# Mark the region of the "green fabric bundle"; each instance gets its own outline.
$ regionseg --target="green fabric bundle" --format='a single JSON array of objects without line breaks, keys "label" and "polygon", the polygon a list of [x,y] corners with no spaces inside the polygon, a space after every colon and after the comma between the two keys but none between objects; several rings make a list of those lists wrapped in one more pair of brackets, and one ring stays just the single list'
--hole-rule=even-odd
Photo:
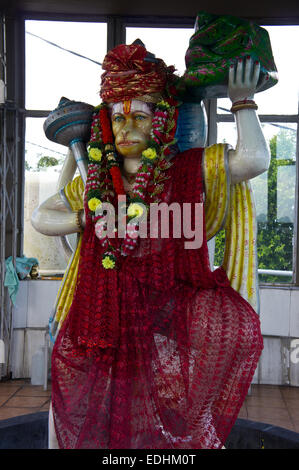
[{"label": "green fabric bundle", "polygon": [[[181,91],[186,98],[188,94],[192,100],[227,96],[227,89],[229,68],[231,64],[235,64],[238,59],[251,56],[254,61],[260,61],[261,71],[257,88],[258,92],[268,89],[277,83],[278,79],[277,71],[274,61],[268,32],[263,28],[253,22],[227,15],[219,16],[202,12],[196,17],[195,32],[190,39],[189,46],[185,56],[186,70],[181,80]],[[264,80],[266,74],[270,75],[268,81]]]}]

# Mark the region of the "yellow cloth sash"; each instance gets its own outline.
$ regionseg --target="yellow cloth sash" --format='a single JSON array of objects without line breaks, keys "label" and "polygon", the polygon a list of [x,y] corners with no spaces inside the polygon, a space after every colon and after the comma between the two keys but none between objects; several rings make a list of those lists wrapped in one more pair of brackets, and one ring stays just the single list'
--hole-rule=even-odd
[{"label": "yellow cloth sash", "polygon": [[[55,314],[54,319],[54,323],[52,328],[53,332],[60,328],[66,317],[72,303],[77,280],[80,251],[82,240],[82,234],[80,234],[76,249],[69,262],[60,286],[56,299],[54,310]],[[66,185],[64,189],[64,194],[68,201],[72,211],[77,211],[83,208],[83,204],[84,186],[80,176],[78,176],[71,182]]]},{"label": "yellow cloth sash", "polygon": [[213,238],[220,229],[225,228],[225,243],[224,256],[222,265],[226,272],[232,286],[257,311],[259,310],[258,282],[257,273],[256,228],[255,206],[250,182],[246,181],[231,185],[229,183],[228,160],[227,156],[228,150],[227,144],[216,144],[205,149],[203,161],[203,166],[205,186],[205,211],[207,239]]}]

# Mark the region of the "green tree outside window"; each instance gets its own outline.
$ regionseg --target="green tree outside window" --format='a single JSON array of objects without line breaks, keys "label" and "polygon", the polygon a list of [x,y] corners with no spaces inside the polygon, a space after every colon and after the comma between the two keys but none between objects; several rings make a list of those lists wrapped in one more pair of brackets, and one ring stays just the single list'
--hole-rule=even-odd
[{"label": "green tree outside window", "polygon": [[[276,135],[272,137],[269,143],[271,154],[271,160],[269,170],[254,180],[254,194],[257,210],[258,233],[257,238],[258,264],[259,269],[293,271],[293,246],[294,224],[295,180],[296,131],[292,129],[282,128]],[[217,234],[215,242],[215,266],[222,264],[224,248],[225,232],[223,230]],[[281,276],[265,274],[259,274],[259,282],[275,283],[273,282],[286,283],[292,282],[292,276]],[[265,196],[268,201],[265,206]],[[266,207],[266,213],[261,210]]]}]

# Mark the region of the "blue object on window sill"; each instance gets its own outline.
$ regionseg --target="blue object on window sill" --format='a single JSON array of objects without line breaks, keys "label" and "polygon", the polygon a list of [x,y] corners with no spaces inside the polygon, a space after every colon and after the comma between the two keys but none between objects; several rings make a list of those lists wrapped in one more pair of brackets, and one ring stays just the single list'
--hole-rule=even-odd
[{"label": "blue object on window sill", "polygon": [[8,291],[12,302],[15,306],[16,296],[18,291],[19,285],[19,280],[25,279],[30,272],[33,266],[39,264],[37,258],[17,257],[16,259],[15,268],[12,259],[12,255],[5,260],[6,271],[5,274],[4,286],[8,288]]}]

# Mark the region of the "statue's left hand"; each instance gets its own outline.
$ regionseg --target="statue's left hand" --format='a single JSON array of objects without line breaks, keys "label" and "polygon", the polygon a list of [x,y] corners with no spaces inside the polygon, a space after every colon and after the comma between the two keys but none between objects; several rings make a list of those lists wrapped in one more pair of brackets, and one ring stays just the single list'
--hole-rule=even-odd
[{"label": "statue's left hand", "polygon": [[[270,152],[269,147],[265,139],[255,108],[249,109],[245,108],[234,113],[238,137],[235,149],[229,149],[229,168],[232,184],[248,180],[257,176],[268,169],[270,160]],[[233,103],[247,99],[252,100],[257,89],[257,85],[260,74],[260,63],[254,61],[250,58],[240,60],[237,64],[230,68],[229,75],[229,79],[228,94]],[[262,79],[262,84],[258,86],[263,85],[263,80],[267,80],[269,76],[265,74]]]},{"label": "statue's left hand", "polygon": [[236,65],[232,65],[229,70],[228,91],[228,95],[233,103],[244,99],[251,100],[253,99],[256,89],[260,73],[260,62],[254,62],[250,56],[245,59],[239,59]]}]

